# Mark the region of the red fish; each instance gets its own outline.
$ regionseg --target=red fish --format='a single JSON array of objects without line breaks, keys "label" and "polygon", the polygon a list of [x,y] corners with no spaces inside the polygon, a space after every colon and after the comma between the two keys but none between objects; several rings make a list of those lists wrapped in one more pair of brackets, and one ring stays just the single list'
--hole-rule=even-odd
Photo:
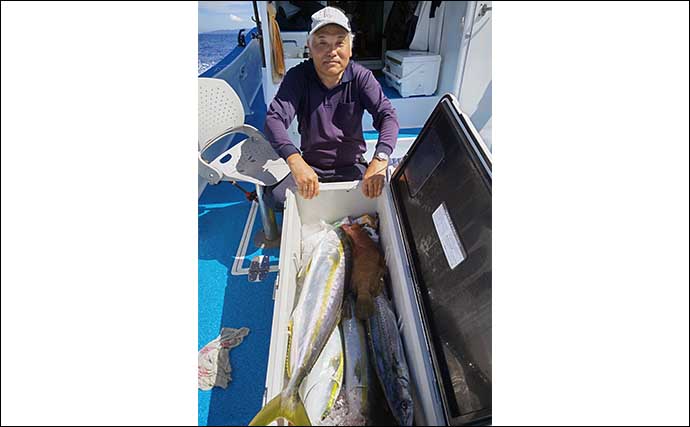
[{"label": "red fish", "polygon": [[367,232],[358,224],[344,225],[342,227],[350,239],[351,243],[353,258],[352,259],[352,268],[351,287],[356,298],[355,311],[357,318],[364,320],[368,319],[374,312],[374,298],[381,293],[385,271],[385,261],[377,245],[371,238]]}]

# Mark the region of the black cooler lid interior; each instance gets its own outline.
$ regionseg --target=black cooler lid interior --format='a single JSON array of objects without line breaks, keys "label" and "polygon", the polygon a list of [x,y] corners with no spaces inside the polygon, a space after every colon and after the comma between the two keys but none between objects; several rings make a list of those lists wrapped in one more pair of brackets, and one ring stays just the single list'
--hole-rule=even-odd
[{"label": "black cooler lid interior", "polygon": [[406,252],[412,267],[412,274],[428,341],[431,345],[433,363],[449,424],[481,423],[491,418],[491,284],[492,267],[491,254],[492,211],[491,180],[491,158],[472,130],[468,117],[460,113],[456,98],[446,94],[439,102],[406,156],[391,178],[391,189],[402,228]]}]

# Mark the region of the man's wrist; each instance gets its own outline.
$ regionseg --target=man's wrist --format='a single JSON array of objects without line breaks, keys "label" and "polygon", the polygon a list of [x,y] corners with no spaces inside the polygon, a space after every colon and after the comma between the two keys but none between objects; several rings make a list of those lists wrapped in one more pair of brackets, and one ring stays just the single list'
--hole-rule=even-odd
[{"label": "man's wrist", "polygon": [[387,160],[381,160],[377,158],[373,158],[375,159],[372,159],[371,163],[374,163],[378,165],[387,165],[389,161]]},{"label": "man's wrist", "polygon": [[287,162],[289,166],[291,166],[303,160],[300,154],[298,153],[294,153],[292,154],[286,158],[286,162]]},{"label": "man's wrist", "polygon": [[373,160],[376,160],[388,162],[389,158],[389,154],[387,152],[383,151],[377,151],[374,155]]},{"label": "man's wrist", "polygon": [[386,170],[388,166],[388,160],[380,160],[376,158],[373,158],[369,165],[368,170],[367,172],[371,174],[380,174]]},{"label": "man's wrist", "polygon": [[383,152],[376,152],[373,157],[371,163],[373,163],[379,166],[383,165],[387,165],[389,161],[389,157],[387,153]]}]

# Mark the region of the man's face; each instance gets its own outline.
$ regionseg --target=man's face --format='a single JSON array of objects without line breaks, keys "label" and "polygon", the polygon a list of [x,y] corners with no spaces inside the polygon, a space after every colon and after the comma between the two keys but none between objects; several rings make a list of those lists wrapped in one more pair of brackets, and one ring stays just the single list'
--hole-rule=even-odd
[{"label": "man's face", "polygon": [[311,43],[310,52],[317,70],[319,74],[325,75],[331,77],[337,77],[344,71],[348,64],[352,54],[348,32],[343,28],[337,25],[332,24],[319,29],[312,38]]}]

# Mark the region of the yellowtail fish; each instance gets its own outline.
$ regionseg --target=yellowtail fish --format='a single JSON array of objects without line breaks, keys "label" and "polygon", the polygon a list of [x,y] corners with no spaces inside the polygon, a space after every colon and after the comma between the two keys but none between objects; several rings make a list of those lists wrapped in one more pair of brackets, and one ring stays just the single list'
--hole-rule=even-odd
[{"label": "yellowtail fish", "polygon": [[266,404],[248,425],[265,425],[281,417],[286,419],[296,425],[312,425],[299,393],[299,388],[307,374],[311,371],[340,319],[343,298],[346,280],[349,276],[351,257],[348,239],[340,227],[328,232],[325,237],[314,250],[305,275],[298,302],[293,311],[289,325],[291,336],[295,341],[304,344],[290,347],[290,366],[295,367],[286,386],[281,393]]},{"label": "yellowtail fish", "polygon": [[[299,394],[308,415],[314,425],[323,425],[323,420],[330,412],[333,407],[340,392],[343,382],[344,362],[343,345],[340,328],[335,327],[319,357],[309,373],[305,377],[299,389]],[[289,343],[290,349],[298,348],[303,344],[291,339]],[[287,360],[287,378],[296,367],[290,365],[290,356]]]}]

